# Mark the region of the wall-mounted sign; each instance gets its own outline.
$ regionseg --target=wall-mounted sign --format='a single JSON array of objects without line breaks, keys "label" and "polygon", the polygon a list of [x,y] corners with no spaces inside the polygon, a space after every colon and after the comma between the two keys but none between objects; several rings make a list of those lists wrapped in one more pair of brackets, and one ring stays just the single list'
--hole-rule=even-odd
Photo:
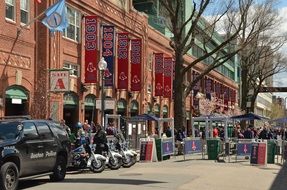
[{"label": "wall-mounted sign", "polygon": [[57,92],[64,92],[69,91],[69,79],[70,73],[69,75],[69,70],[51,70],[50,73],[50,91]]},{"label": "wall-mounted sign", "polygon": [[[111,110],[115,109],[115,100],[107,100],[106,98],[105,103],[105,107],[104,105],[105,109],[106,110]],[[101,109],[101,100],[96,100],[96,109]]]}]

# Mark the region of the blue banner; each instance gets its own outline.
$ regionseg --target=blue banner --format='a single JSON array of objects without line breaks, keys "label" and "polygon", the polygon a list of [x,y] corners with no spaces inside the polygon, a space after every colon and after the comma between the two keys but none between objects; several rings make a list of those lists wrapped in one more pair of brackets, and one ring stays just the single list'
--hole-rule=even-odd
[{"label": "blue banner", "polygon": [[165,138],[167,139],[162,139],[162,156],[168,155],[172,155],[174,153],[174,149],[173,138]]},{"label": "blue banner", "polygon": [[185,139],[184,142],[185,143],[184,146],[184,154],[200,153],[202,152],[202,141],[199,139]]},{"label": "blue banner", "polygon": [[114,26],[109,26],[105,25],[104,27],[103,25],[102,48],[102,55],[107,63],[107,68],[104,73],[105,81],[105,86],[113,86],[114,84],[114,35]]},{"label": "blue banner", "polygon": [[237,146],[237,156],[250,156],[251,154],[251,145],[253,144],[249,143],[238,143]]}]

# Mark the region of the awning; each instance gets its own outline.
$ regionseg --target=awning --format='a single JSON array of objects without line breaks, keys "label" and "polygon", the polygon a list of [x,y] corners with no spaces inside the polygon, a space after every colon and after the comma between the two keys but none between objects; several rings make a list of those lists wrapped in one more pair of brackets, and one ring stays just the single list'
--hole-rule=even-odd
[{"label": "awning", "polygon": [[159,105],[154,105],[153,111],[155,112],[153,113],[159,113],[160,111]]},{"label": "awning", "polygon": [[117,104],[117,108],[118,110],[122,110],[126,109],[126,106],[124,101],[118,101]]},{"label": "awning", "polygon": [[138,103],[134,101],[132,101],[131,104],[131,110],[138,110]]},{"label": "awning", "polygon": [[18,99],[27,100],[28,98],[27,94],[20,88],[16,87],[12,87],[6,91],[5,94],[6,98],[14,99]]},{"label": "awning", "polygon": [[141,115],[135,116],[130,118],[130,121],[157,121],[160,119],[156,117],[156,116],[148,114],[143,114]]},{"label": "awning", "polygon": [[91,95],[87,95],[85,98],[85,106],[89,106],[94,107],[95,106],[95,102],[96,100],[95,96]]},{"label": "awning", "polygon": [[67,93],[69,94],[65,94],[64,97],[64,105],[71,105],[75,106],[78,105],[78,101],[76,96],[71,93]]},{"label": "awning", "polygon": [[163,108],[162,112],[165,114],[169,113],[168,112],[168,107],[167,106],[163,106]]}]

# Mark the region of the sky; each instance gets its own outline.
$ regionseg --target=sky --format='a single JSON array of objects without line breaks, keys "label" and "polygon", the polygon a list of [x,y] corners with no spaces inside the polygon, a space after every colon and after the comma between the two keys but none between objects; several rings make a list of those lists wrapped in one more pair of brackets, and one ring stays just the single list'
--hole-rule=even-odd
[{"label": "sky", "polygon": [[[287,0],[279,0],[277,7],[279,12],[279,16],[282,18],[282,22],[283,22],[280,27],[280,33],[287,33]],[[287,72],[283,72],[285,73],[281,73],[273,77],[274,84],[273,84],[274,86],[283,87],[287,87]],[[285,93],[275,93],[275,95],[282,97],[287,97],[287,92]],[[283,53],[287,56],[287,44],[285,45],[284,46],[282,52]]]}]

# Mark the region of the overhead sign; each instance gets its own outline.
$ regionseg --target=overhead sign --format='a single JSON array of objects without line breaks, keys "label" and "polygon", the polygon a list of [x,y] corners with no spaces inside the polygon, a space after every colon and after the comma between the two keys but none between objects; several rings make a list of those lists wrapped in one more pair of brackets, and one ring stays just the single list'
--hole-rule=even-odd
[{"label": "overhead sign", "polygon": [[50,73],[50,91],[57,92],[64,92],[69,91],[69,79],[70,73],[69,75],[69,70],[51,70]]}]

